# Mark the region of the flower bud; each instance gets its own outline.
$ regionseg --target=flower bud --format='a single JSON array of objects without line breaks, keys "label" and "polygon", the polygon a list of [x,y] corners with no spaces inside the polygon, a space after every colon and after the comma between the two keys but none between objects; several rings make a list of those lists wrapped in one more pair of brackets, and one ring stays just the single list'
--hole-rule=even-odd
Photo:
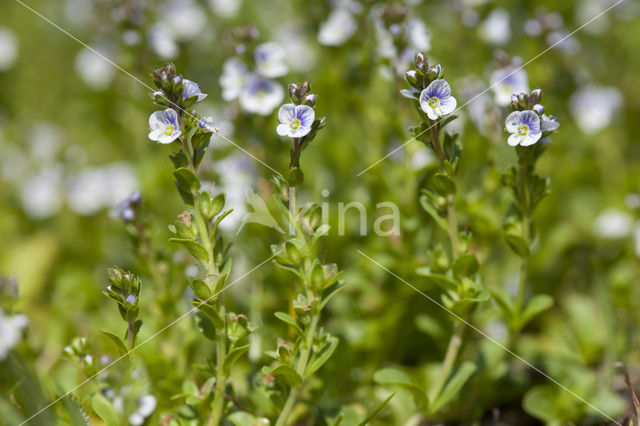
[{"label": "flower bud", "polygon": [[532,108],[540,117],[543,113],[544,115],[544,106],[540,104],[535,104]]},{"label": "flower bud", "polygon": [[415,56],[415,63],[417,68],[422,68],[420,67],[424,66],[428,67],[428,61],[424,54],[420,52],[418,52]]},{"label": "flower bud", "polygon": [[418,86],[418,74],[416,70],[410,70],[405,73],[405,78],[409,85],[416,87]]},{"label": "flower bud", "polygon": [[288,90],[290,98],[294,99],[297,98],[297,94],[299,89],[299,86],[295,83],[291,83],[288,88]]},{"label": "flower bud", "polygon": [[427,71],[427,77],[429,81],[432,81],[438,79],[442,74],[442,69],[440,64],[436,64],[436,65],[430,67]]},{"label": "flower bud", "polygon": [[300,87],[298,91],[298,96],[302,97],[309,93],[311,89],[310,83],[308,81],[304,81]]},{"label": "flower bud", "polygon": [[314,107],[316,102],[317,96],[316,94],[308,94],[304,97],[304,101],[303,104],[308,105],[312,107]]},{"label": "flower bud", "polygon": [[535,104],[539,103],[542,97],[542,90],[539,88],[535,88],[537,89],[532,90],[530,95],[529,98],[531,103]]}]

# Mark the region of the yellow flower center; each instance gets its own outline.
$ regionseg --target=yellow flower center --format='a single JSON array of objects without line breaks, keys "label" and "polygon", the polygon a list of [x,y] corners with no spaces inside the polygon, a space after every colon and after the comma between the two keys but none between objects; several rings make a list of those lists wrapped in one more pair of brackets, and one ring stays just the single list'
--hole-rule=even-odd
[{"label": "yellow flower center", "polygon": [[175,129],[174,125],[170,124],[169,124],[165,126],[165,129],[164,134],[167,136],[171,136],[173,133]]},{"label": "yellow flower center", "polygon": [[300,127],[301,123],[301,122],[298,118],[294,119],[293,120],[290,124],[290,128],[294,130],[296,130]]},{"label": "yellow flower center", "polygon": [[436,97],[431,97],[428,101],[428,103],[430,107],[435,109],[435,108],[439,107],[440,100]]},{"label": "yellow flower center", "polygon": [[529,131],[530,130],[528,125],[524,124],[521,125],[517,127],[517,131],[518,135],[524,136],[528,135]]}]

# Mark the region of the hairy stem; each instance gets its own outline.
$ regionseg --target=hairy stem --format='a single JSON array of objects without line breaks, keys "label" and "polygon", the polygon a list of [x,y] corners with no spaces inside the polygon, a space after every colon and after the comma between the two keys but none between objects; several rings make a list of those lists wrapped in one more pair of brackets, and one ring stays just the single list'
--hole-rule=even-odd
[{"label": "hairy stem", "polygon": [[297,388],[291,388],[290,392],[281,412],[274,426],[282,426],[286,425],[287,420],[296,402],[301,389],[304,384],[304,374],[310,357],[313,343],[313,340],[320,317],[320,313],[315,313],[309,326],[305,331],[305,338],[304,345],[297,363],[296,370],[303,379],[303,382],[301,386]]},{"label": "hairy stem", "polygon": [[436,379],[428,393],[429,402],[433,403],[439,395],[446,382],[447,378],[449,377],[454,366],[457,355],[462,344],[462,334],[464,330],[464,323],[458,321],[454,326],[454,331],[452,336],[451,336],[443,362],[442,366]]},{"label": "hairy stem", "polygon": [[[518,183],[519,199],[522,216],[522,236],[528,248],[530,244],[529,228],[531,223],[529,195],[527,189],[526,183],[528,176],[528,170],[526,165],[521,164],[519,168],[519,181]],[[528,255],[521,258],[520,274],[516,302],[516,312],[519,316],[523,308],[527,277],[528,273]]]},{"label": "hairy stem", "polygon": [[[220,424],[223,416],[225,396],[225,389],[227,377],[224,371],[223,365],[226,354],[226,319],[224,302],[222,296],[218,295],[216,302],[216,309],[224,322],[224,328],[216,331],[216,389],[211,413],[207,423],[210,426],[215,426]],[[206,275],[204,280],[210,288],[216,284],[211,279],[217,279],[219,272],[215,259],[212,230],[205,215],[200,208],[200,194],[195,190],[193,194],[194,202],[194,217],[200,240],[207,252],[209,260],[203,264]],[[184,153],[189,161],[189,166],[197,177],[197,169],[190,152],[191,148],[186,140],[183,140],[181,144]]]}]

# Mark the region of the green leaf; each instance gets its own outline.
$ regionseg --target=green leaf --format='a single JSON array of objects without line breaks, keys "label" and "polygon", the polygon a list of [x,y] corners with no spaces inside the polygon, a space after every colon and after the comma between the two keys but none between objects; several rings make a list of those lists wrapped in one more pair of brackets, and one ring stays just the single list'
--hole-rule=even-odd
[{"label": "green leaf", "polygon": [[255,223],[272,228],[283,234],[284,232],[280,227],[269,210],[264,201],[259,195],[249,188],[245,193],[245,199],[247,203],[253,211],[250,212],[243,217],[238,232],[248,223]]},{"label": "green leaf", "polygon": [[305,334],[295,318],[285,313],[281,312],[276,312],[274,315],[279,319],[284,322],[292,326],[299,335],[302,336]]},{"label": "green leaf", "polygon": [[346,284],[342,281],[338,281],[325,289],[322,295],[322,297],[318,305],[318,311],[321,311],[332,297],[340,291]]},{"label": "green leaf", "polygon": [[94,394],[92,401],[92,407],[96,414],[105,422],[107,426],[115,426],[119,425],[119,418],[117,413],[110,400],[103,395],[99,392]]},{"label": "green leaf", "polygon": [[327,343],[318,353],[314,353],[314,355],[309,363],[305,372],[305,376],[309,376],[316,372],[329,359],[337,347],[339,340],[336,336],[331,336],[327,338]]},{"label": "green leaf", "polygon": [[459,286],[457,282],[448,277],[444,275],[433,273],[431,271],[428,267],[421,267],[416,270],[417,274],[427,279],[429,283],[440,287],[447,290],[457,291]]},{"label": "green leaf", "polygon": [[168,241],[176,244],[181,246],[188,250],[193,256],[200,260],[204,262],[209,262],[209,255],[205,247],[197,241],[189,239],[171,238]]},{"label": "green leaf", "polygon": [[477,273],[479,269],[479,264],[475,255],[476,254],[468,253],[457,258],[452,264],[452,271],[456,277],[471,277]]},{"label": "green leaf", "polygon": [[193,279],[190,284],[193,291],[196,297],[201,300],[208,300],[213,294],[208,286],[202,280],[198,279]]},{"label": "green leaf", "polygon": [[373,378],[375,382],[381,385],[393,385],[400,386],[410,391],[421,404],[424,404],[428,401],[425,393],[421,388],[414,384],[408,375],[404,371],[394,368],[389,367],[376,371]]},{"label": "green leaf", "polygon": [[564,422],[565,418],[560,416],[559,409],[554,402],[557,400],[557,392],[549,385],[538,385],[528,390],[523,399],[522,404],[524,411],[533,416],[544,421],[549,426],[561,426]]},{"label": "green leaf", "polygon": [[302,378],[290,365],[281,364],[270,370],[268,374],[270,374],[278,378],[280,378],[284,381],[291,387],[298,388],[302,383]]},{"label": "green leaf", "polygon": [[263,417],[257,417],[245,411],[235,411],[226,418],[236,426],[267,426],[270,424],[268,419]]},{"label": "green leaf", "polygon": [[180,188],[186,192],[191,193],[197,192],[200,188],[200,183],[198,179],[192,170],[188,168],[182,167],[174,170],[173,174]]},{"label": "green leaf", "polygon": [[359,423],[358,426],[365,426],[386,406],[395,395],[395,393],[393,393],[388,397],[375,408],[372,412],[368,414],[366,418]]},{"label": "green leaf", "polygon": [[420,196],[420,203],[423,208],[434,220],[439,227],[448,232],[448,224],[446,220],[440,215],[437,209],[431,202],[427,195],[424,194]]},{"label": "green leaf", "polygon": [[83,406],[71,396],[65,394],[61,401],[65,411],[68,416],[68,421],[71,426],[91,426],[90,419]]},{"label": "green leaf", "polygon": [[118,352],[120,356],[126,355],[128,352],[126,344],[123,341],[119,336],[110,331],[106,329],[101,329],[100,332],[111,339],[116,345],[118,349]]},{"label": "green leaf", "polygon": [[231,368],[243,354],[247,352],[247,351],[251,345],[250,343],[243,346],[236,347],[229,351],[225,357],[223,363],[223,369],[227,376],[230,372]]},{"label": "green leaf", "polygon": [[488,288],[494,300],[498,305],[502,311],[506,319],[508,323],[513,316],[515,312],[515,308],[513,300],[509,294],[504,288],[500,287],[493,288]]},{"label": "green leaf", "polygon": [[25,419],[16,407],[8,401],[3,398],[0,398],[0,418],[8,424],[11,425],[11,424],[16,425],[22,423]]},{"label": "green leaf", "polygon": [[432,184],[434,188],[439,195],[446,196],[456,193],[456,184],[451,177],[443,173],[436,173],[432,179]]},{"label": "green leaf", "polygon": [[192,301],[192,305],[197,308],[200,313],[206,317],[217,330],[221,330],[224,329],[225,324],[222,318],[214,307],[206,303],[203,303],[195,300]]},{"label": "green leaf", "polygon": [[297,167],[295,167],[289,171],[288,178],[287,180],[290,187],[297,187],[301,185],[304,181],[304,175],[301,169]]},{"label": "green leaf", "polygon": [[452,378],[447,383],[441,392],[429,406],[429,411],[432,413],[436,413],[443,407],[457,396],[464,385],[475,372],[476,370],[476,365],[471,362],[464,362],[457,370]]},{"label": "green leaf", "polygon": [[540,294],[532,297],[530,301],[527,304],[524,310],[519,319],[519,327],[521,328],[531,321],[536,316],[552,307],[554,303],[553,297],[549,295]]}]

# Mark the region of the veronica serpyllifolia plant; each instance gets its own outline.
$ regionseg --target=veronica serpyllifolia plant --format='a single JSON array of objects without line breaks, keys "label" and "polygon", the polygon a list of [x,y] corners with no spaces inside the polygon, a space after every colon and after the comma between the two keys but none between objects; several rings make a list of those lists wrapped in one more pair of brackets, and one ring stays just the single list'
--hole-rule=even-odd
[{"label": "veronica serpyllifolia plant", "polygon": [[[465,323],[459,319],[468,318],[479,303],[488,300],[489,294],[482,284],[478,272],[480,266],[475,254],[469,251],[471,237],[469,232],[460,229],[456,205],[458,186],[457,179],[463,148],[457,134],[444,131],[445,126],[456,118],[453,113],[458,105],[440,64],[429,65],[427,58],[419,52],[415,58],[415,67],[405,73],[405,79],[410,87],[400,92],[412,101],[422,121],[412,129],[414,137],[432,150],[439,162],[439,170],[428,179],[420,197],[420,204],[446,236],[446,247],[435,241],[429,253],[431,261],[429,266],[418,268],[417,273],[435,287],[442,288],[441,304],[456,315],[450,317],[454,324],[443,361],[435,377],[427,384],[411,384],[422,411],[428,416],[438,412],[457,395],[464,384],[476,370],[476,365],[471,362],[458,363],[457,359],[463,342]],[[389,368],[378,372],[375,377],[376,381],[383,384],[400,380],[399,375]],[[416,386],[421,390],[415,393]]]},{"label": "veronica serpyllifolia plant", "polygon": [[500,307],[509,329],[511,338],[537,315],[552,306],[553,298],[548,295],[535,295],[525,302],[529,258],[536,233],[533,218],[534,210],[540,202],[550,191],[548,178],[541,177],[534,172],[536,163],[550,142],[549,135],[558,129],[559,125],[555,117],[545,114],[545,109],[541,103],[542,89],[536,89],[528,93],[512,94],[511,105],[512,111],[505,120],[506,131],[510,134],[506,142],[515,148],[518,159],[518,166],[509,168],[501,177],[502,183],[512,191],[513,201],[504,222],[503,230],[505,239],[514,253],[520,257],[520,272],[517,292],[515,300],[502,289],[492,289],[494,297]]},{"label": "veronica serpyllifolia plant", "polygon": [[341,274],[335,264],[327,264],[318,258],[317,245],[320,237],[328,232],[329,226],[321,223],[321,211],[319,203],[312,203],[300,208],[298,200],[298,188],[305,181],[300,160],[301,154],[325,123],[325,117],[319,118],[315,114],[316,96],[310,92],[310,84],[305,82],[301,84],[290,84],[289,91],[291,102],[281,106],[278,113],[277,134],[292,139],[293,146],[290,151],[290,164],[287,178],[275,177],[274,182],[277,189],[277,203],[282,212],[283,226],[277,226],[283,242],[272,247],[277,265],[295,274],[298,278],[297,295],[293,301],[290,313],[278,312],[275,316],[290,326],[296,334],[292,341],[279,339],[276,350],[268,353],[275,360],[270,365],[263,368],[264,382],[268,387],[276,390],[282,405],[274,424],[281,426],[290,423],[293,410],[303,394],[306,381],[330,358],[338,344],[338,338],[325,332],[320,325],[321,314],[328,301],[343,285],[339,280]]},{"label": "veronica serpyllifolia plant", "polygon": [[227,398],[227,383],[232,365],[250,346],[243,340],[252,328],[245,316],[227,312],[221,293],[231,270],[231,261],[228,255],[228,248],[218,231],[219,224],[231,211],[223,211],[225,204],[225,193],[215,194],[201,188],[198,170],[215,129],[210,118],[201,116],[188,108],[206,97],[197,84],[178,75],[174,66],[170,64],[152,72],[157,91],[152,94],[156,104],[166,109],[152,113],[149,120],[150,131],[149,138],[162,144],[170,144],[177,149],[170,157],[174,167],[173,173],[178,191],[187,208],[169,228],[174,235],[169,241],[187,250],[197,262],[199,274],[189,282],[194,296],[192,303],[198,311],[195,324],[205,337],[215,343],[215,353],[209,359],[208,372],[211,376],[201,389],[198,405],[212,399],[207,422],[208,426],[221,424]]}]

